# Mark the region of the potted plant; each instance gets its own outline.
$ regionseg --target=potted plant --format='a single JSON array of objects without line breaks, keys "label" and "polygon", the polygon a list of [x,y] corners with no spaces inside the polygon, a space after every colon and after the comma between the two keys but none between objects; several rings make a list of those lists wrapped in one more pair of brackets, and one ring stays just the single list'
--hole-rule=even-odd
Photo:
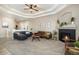
[{"label": "potted plant", "polygon": [[61,22],[60,27],[64,26],[64,22]]},{"label": "potted plant", "polygon": [[71,23],[73,24],[75,20],[75,18],[73,16],[71,19]]},{"label": "potted plant", "polygon": [[75,20],[73,16],[71,19],[71,22],[74,22]]},{"label": "potted plant", "polygon": [[78,48],[79,50],[79,41],[76,41],[74,44],[75,48]]},{"label": "potted plant", "polygon": [[60,24],[60,22],[61,21],[57,20],[57,24]]}]

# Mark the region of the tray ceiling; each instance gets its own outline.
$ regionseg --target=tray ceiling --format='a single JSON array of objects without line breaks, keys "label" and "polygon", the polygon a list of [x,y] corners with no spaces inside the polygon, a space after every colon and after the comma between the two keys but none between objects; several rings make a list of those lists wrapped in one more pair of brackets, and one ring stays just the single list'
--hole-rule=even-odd
[{"label": "tray ceiling", "polygon": [[24,5],[26,4],[1,4],[0,6],[0,10],[4,12],[9,13],[13,15],[15,15],[26,18],[34,18],[48,15],[53,14],[55,14],[67,6],[68,5],[62,4],[38,4],[39,10],[40,11],[34,11],[33,13],[29,13],[31,12],[27,10],[24,10],[24,8],[28,7]]}]

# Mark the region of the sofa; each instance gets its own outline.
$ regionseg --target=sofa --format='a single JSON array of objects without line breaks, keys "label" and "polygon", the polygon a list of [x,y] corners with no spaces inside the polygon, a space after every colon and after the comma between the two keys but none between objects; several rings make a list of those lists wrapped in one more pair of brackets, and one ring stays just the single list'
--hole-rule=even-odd
[{"label": "sofa", "polygon": [[51,32],[43,31],[37,31],[39,32],[35,33],[35,35],[39,35],[41,39],[42,38],[51,39],[52,37],[52,33]]},{"label": "sofa", "polygon": [[17,31],[13,33],[13,38],[19,40],[25,40],[31,36],[32,36],[32,32],[26,31]]}]

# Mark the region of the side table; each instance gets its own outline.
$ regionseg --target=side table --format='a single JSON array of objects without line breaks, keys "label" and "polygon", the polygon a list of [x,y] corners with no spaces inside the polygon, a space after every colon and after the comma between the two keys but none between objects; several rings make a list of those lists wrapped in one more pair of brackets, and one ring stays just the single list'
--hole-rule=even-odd
[{"label": "side table", "polygon": [[68,54],[73,55],[79,55],[79,48],[71,47],[67,47],[67,50]]}]

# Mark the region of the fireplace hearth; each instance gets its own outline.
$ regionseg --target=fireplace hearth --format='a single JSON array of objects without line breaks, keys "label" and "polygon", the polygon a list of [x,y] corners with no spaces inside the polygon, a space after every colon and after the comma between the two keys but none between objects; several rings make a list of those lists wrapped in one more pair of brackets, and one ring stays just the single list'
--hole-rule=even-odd
[{"label": "fireplace hearth", "polygon": [[74,29],[59,29],[59,40],[63,42],[65,42],[64,37],[65,39],[65,37],[69,39],[68,41],[71,42],[75,42],[76,40],[76,30]]}]

